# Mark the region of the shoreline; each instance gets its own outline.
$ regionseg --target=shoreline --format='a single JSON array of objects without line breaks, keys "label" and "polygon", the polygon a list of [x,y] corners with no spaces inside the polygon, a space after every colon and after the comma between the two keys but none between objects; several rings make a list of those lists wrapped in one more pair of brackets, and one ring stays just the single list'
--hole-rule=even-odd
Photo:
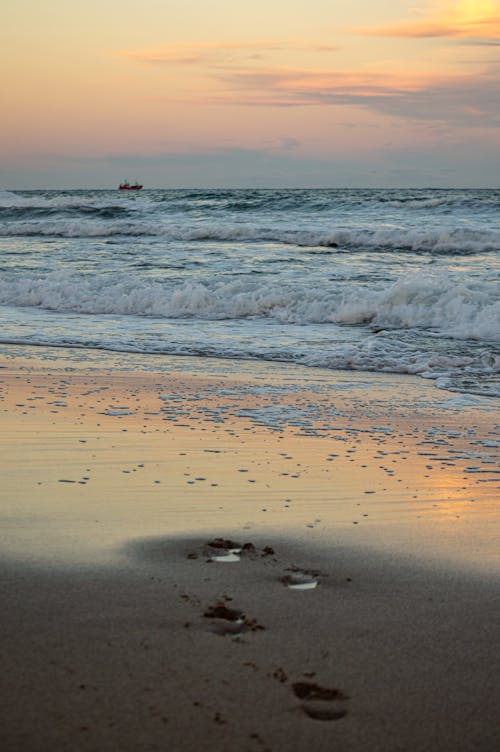
[{"label": "shoreline", "polygon": [[[422,379],[432,384],[437,390],[456,395],[466,400],[500,400],[500,391],[492,392],[471,384],[467,390],[459,389],[442,385],[447,376],[437,375],[425,375],[421,372],[413,372],[401,370],[373,370],[369,368],[330,368],[320,365],[303,363],[299,361],[283,359],[259,359],[251,356],[196,354],[190,352],[182,353],[164,353],[146,350],[142,351],[76,343],[69,345],[40,342],[24,343],[14,339],[0,342],[0,356],[9,359],[19,358],[23,360],[29,351],[31,359],[36,358],[39,350],[41,360],[47,358],[47,353],[60,351],[64,353],[63,359],[71,360],[77,368],[82,366],[79,362],[79,354],[85,353],[85,361],[90,362],[105,359],[113,360],[115,364],[121,361],[125,362],[128,357],[140,359],[143,369],[148,360],[157,364],[161,362],[187,361],[186,371],[196,368],[190,363],[206,362],[215,364],[213,370],[216,372],[220,363],[238,364],[238,371],[244,371],[247,364],[251,374],[253,369],[266,369],[275,370],[298,369],[311,374],[310,378],[315,379],[315,373],[339,374],[358,374],[366,379],[372,377]],[[49,359],[58,360],[57,354]]]},{"label": "shoreline", "polygon": [[[36,352],[24,359],[0,357],[1,414],[4,427],[3,455],[1,585],[4,607],[1,630],[6,659],[0,689],[4,719],[0,740],[7,752],[63,750],[240,749],[246,752],[300,752],[310,745],[321,751],[493,752],[500,743],[498,708],[498,529],[495,400],[470,404],[417,378],[242,363],[157,358],[141,368],[141,356]],[[234,562],[216,560],[218,537],[246,547]],[[287,586],[298,580],[317,583],[303,593]]]}]

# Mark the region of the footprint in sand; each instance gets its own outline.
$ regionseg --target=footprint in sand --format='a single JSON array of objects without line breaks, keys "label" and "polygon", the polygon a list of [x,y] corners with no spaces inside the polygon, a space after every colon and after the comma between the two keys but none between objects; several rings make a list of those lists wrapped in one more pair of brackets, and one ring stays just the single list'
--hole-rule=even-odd
[{"label": "footprint in sand", "polygon": [[210,607],[204,612],[203,616],[211,620],[209,630],[222,636],[229,634],[239,634],[245,630],[245,617],[244,613],[238,610],[228,608],[223,602],[219,602]]},{"label": "footprint in sand", "polygon": [[203,614],[204,617],[211,620],[209,630],[223,637],[228,634],[237,635],[244,632],[264,630],[266,628],[258,624],[257,620],[246,617],[242,611],[235,609],[228,608],[221,600],[214,605],[209,607]]},{"label": "footprint in sand", "polygon": [[344,703],[349,699],[341,690],[334,688],[326,688],[314,683],[306,682],[297,682],[292,685],[293,694],[304,703],[300,707],[303,713],[314,720],[327,721],[332,721],[341,719],[348,713]]},{"label": "footprint in sand", "polygon": [[[266,546],[261,549],[257,548],[252,542],[240,543],[231,539],[217,537],[205,543],[201,550],[202,554],[207,558],[208,563],[216,562],[221,563],[232,563],[239,562],[243,558],[253,560],[260,558],[270,558],[272,562],[277,563],[275,551],[271,546]],[[294,590],[308,590],[315,589],[320,582],[320,572],[313,570],[305,570],[292,565],[286,570],[287,574],[281,578],[281,582],[287,587]],[[187,554],[187,559],[197,559],[199,556],[198,552],[191,552]]]},{"label": "footprint in sand", "polygon": [[[275,555],[274,549],[269,546],[265,546],[260,552],[251,541],[243,544],[230,539],[220,538],[214,538],[203,546],[203,554],[207,557],[209,562],[228,563],[240,562],[242,555],[247,558],[266,557]],[[199,557],[197,553],[191,552],[186,557],[190,559],[195,559]]]},{"label": "footprint in sand", "polygon": [[240,561],[241,557],[241,548],[231,548],[219,552],[210,554],[210,560],[214,562],[227,563],[232,563]]},{"label": "footprint in sand", "polygon": [[[207,558],[209,562],[214,562],[231,563],[240,561],[243,546],[236,542],[228,539],[220,538],[215,538],[204,545],[201,552]],[[197,559],[199,555],[198,552],[190,552],[187,556],[188,559]]]},{"label": "footprint in sand", "polygon": [[290,589],[297,590],[308,590],[316,588],[319,583],[319,579],[317,573],[294,569],[288,574],[282,577],[283,584]]}]

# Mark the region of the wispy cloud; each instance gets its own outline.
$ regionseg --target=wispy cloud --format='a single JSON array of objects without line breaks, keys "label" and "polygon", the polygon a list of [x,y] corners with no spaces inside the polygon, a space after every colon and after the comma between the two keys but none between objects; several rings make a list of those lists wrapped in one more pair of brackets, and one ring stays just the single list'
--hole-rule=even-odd
[{"label": "wispy cloud", "polygon": [[475,40],[481,44],[497,44],[500,40],[500,0],[443,0],[434,3],[425,9],[409,9],[419,17],[407,22],[378,27],[366,27],[357,29],[357,33],[374,36],[413,38],[438,37],[447,37],[471,42]]},{"label": "wispy cloud", "polygon": [[300,51],[315,53],[325,53],[338,51],[338,47],[331,45],[309,44],[302,41],[290,39],[291,40],[263,40],[214,43],[180,43],[169,45],[164,48],[158,49],[114,52],[113,55],[152,65],[187,65],[198,64],[202,65],[232,62],[245,59],[258,60],[264,58],[266,54],[279,52]]},{"label": "wispy cloud", "polygon": [[257,106],[359,106],[380,113],[407,119],[452,123],[466,126],[495,127],[500,124],[500,81],[496,71],[483,69],[477,73],[436,77],[402,76],[371,72],[321,71],[276,68],[263,70],[244,69],[214,72],[219,82],[225,84],[225,91],[207,97],[204,101],[214,104]]}]

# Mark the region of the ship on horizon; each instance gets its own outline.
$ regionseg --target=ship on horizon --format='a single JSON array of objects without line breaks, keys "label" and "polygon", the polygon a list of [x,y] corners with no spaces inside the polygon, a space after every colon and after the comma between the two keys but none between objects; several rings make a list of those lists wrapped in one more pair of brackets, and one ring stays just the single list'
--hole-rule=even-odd
[{"label": "ship on horizon", "polygon": [[119,190],[141,190],[143,187],[143,185],[138,183],[136,180],[136,182],[132,184],[127,180],[123,181],[125,182],[120,183],[119,188]]}]

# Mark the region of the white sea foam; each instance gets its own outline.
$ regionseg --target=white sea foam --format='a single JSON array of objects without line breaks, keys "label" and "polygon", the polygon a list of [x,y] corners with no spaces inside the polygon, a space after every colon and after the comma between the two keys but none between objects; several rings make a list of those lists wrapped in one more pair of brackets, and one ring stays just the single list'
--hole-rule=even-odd
[{"label": "white sea foam", "polygon": [[[417,375],[431,379],[440,379],[461,374],[473,373],[494,374],[500,370],[500,357],[492,357],[488,351],[480,352],[476,356],[458,357],[446,356],[414,345],[410,346],[403,342],[382,336],[369,339],[360,344],[334,346],[329,354],[323,351],[305,357],[300,360],[306,365],[331,369],[364,370]],[[443,388],[449,388],[449,384],[442,383]]]},{"label": "white sea foam", "polygon": [[261,282],[259,278],[225,281],[224,277],[204,281],[168,284],[124,274],[111,276],[73,275],[66,271],[37,276],[22,274],[13,279],[0,279],[0,303],[6,305],[42,307],[50,310],[94,314],[112,314],[161,317],[165,318],[234,319],[261,317],[291,324],[328,323],[347,325],[369,324],[377,329],[427,329],[459,339],[500,341],[500,302],[498,288],[492,285],[453,280],[450,276],[420,273],[403,277],[393,284],[381,284],[363,288],[345,283],[308,284],[298,281],[292,285]]},{"label": "white sea foam", "polygon": [[[449,357],[415,346],[409,346],[393,337],[375,336],[357,344],[320,343],[315,347],[310,347],[308,353],[304,353],[299,343],[292,343],[284,348],[277,348],[270,343],[250,346],[244,343],[230,344],[223,340],[188,342],[172,342],[167,339],[142,341],[131,338],[125,340],[108,336],[101,338],[97,332],[91,338],[83,331],[65,337],[58,334],[46,336],[29,336],[20,338],[0,336],[0,343],[8,344],[87,348],[124,352],[226,358],[256,359],[269,361],[290,362],[306,366],[337,370],[366,371],[418,375],[428,379],[434,379],[439,387],[453,391],[465,391],[492,397],[500,397],[500,388],[497,375],[500,370],[500,357],[493,358],[487,351],[479,352],[476,357]],[[283,420],[289,420],[287,413],[269,408],[252,411],[252,418],[269,426],[279,426]],[[294,419],[293,424],[307,427],[307,422]],[[248,411],[242,411],[241,415],[249,416]]]}]

